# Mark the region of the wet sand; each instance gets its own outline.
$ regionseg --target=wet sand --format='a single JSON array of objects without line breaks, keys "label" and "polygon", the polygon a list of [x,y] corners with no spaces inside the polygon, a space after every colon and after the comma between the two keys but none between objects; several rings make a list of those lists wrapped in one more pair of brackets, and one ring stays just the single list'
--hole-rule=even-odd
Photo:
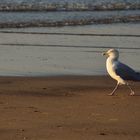
[{"label": "wet sand", "polygon": [[107,94],[111,92],[114,87],[116,83],[111,79],[107,76],[61,76],[57,77],[0,77],[0,139],[5,140],[74,140],[119,140],[140,140],[140,124],[139,126],[140,118],[140,83],[133,83],[133,87],[136,93],[136,96],[128,96],[129,91],[125,86],[120,87],[115,96],[108,96]]},{"label": "wet sand", "polygon": [[120,61],[127,64],[135,70],[138,71],[140,70],[140,62],[139,64],[140,56],[140,38],[140,24],[113,24],[109,25],[101,25],[81,26],[57,28],[38,28],[6,29],[0,29],[0,63],[2,67],[0,69],[0,76],[39,76],[46,75],[44,76],[53,75],[102,75],[106,74],[105,62],[106,60],[101,54],[106,51],[110,48],[115,48],[119,49],[120,55]]}]

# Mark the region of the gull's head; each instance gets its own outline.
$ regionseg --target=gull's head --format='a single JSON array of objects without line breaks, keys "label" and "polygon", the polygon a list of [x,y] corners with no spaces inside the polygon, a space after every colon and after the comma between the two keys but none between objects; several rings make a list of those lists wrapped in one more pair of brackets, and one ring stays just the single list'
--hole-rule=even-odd
[{"label": "gull's head", "polygon": [[118,59],[119,58],[119,54],[118,50],[114,49],[109,49],[108,51],[103,53],[103,56],[110,57],[114,59]]}]

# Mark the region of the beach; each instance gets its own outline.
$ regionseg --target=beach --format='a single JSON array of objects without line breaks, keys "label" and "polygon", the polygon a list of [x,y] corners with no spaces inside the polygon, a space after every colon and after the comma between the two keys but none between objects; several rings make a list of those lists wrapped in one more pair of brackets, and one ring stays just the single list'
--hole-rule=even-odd
[{"label": "beach", "polygon": [[115,86],[116,82],[107,76],[57,76],[52,77],[0,77],[0,109],[1,113],[0,118],[0,136],[2,140],[47,140],[92,140],[96,139],[101,140],[140,140],[140,114],[139,110],[140,106],[139,102],[140,92],[140,83],[132,83],[132,86],[135,91],[136,95],[134,96],[129,96],[129,90],[127,87],[123,86],[119,88],[116,95],[112,96],[108,96],[108,92],[109,94]]},{"label": "beach", "polygon": [[133,68],[136,72],[140,72],[140,13],[140,0],[135,1],[131,0],[99,0],[101,1],[93,0],[28,0],[0,0],[0,140],[140,140],[140,101],[140,82],[130,82],[130,85],[135,92],[135,96],[130,96],[130,89],[126,86],[120,86],[114,96],[109,96],[116,85],[116,81],[110,78],[106,70],[106,58],[101,55],[110,48],[118,50],[120,55],[119,60],[123,63]]}]

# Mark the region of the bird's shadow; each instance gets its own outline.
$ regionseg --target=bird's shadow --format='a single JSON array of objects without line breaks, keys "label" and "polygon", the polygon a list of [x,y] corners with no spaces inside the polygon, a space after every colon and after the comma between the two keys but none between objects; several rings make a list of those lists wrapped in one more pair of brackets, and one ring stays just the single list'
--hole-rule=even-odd
[{"label": "bird's shadow", "polygon": [[134,96],[140,96],[140,94],[137,94],[132,96],[136,97]]}]

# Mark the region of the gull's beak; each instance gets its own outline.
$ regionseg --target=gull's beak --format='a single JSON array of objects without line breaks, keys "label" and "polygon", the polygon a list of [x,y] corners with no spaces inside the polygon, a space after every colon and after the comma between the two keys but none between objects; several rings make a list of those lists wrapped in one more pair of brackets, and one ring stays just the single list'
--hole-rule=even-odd
[{"label": "gull's beak", "polygon": [[108,57],[109,56],[107,52],[103,52],[102,55]]},{"label": "gull's beak", "polygon": [[107,56],[107,53],[105,52],[102,53],[103,56]]}]

